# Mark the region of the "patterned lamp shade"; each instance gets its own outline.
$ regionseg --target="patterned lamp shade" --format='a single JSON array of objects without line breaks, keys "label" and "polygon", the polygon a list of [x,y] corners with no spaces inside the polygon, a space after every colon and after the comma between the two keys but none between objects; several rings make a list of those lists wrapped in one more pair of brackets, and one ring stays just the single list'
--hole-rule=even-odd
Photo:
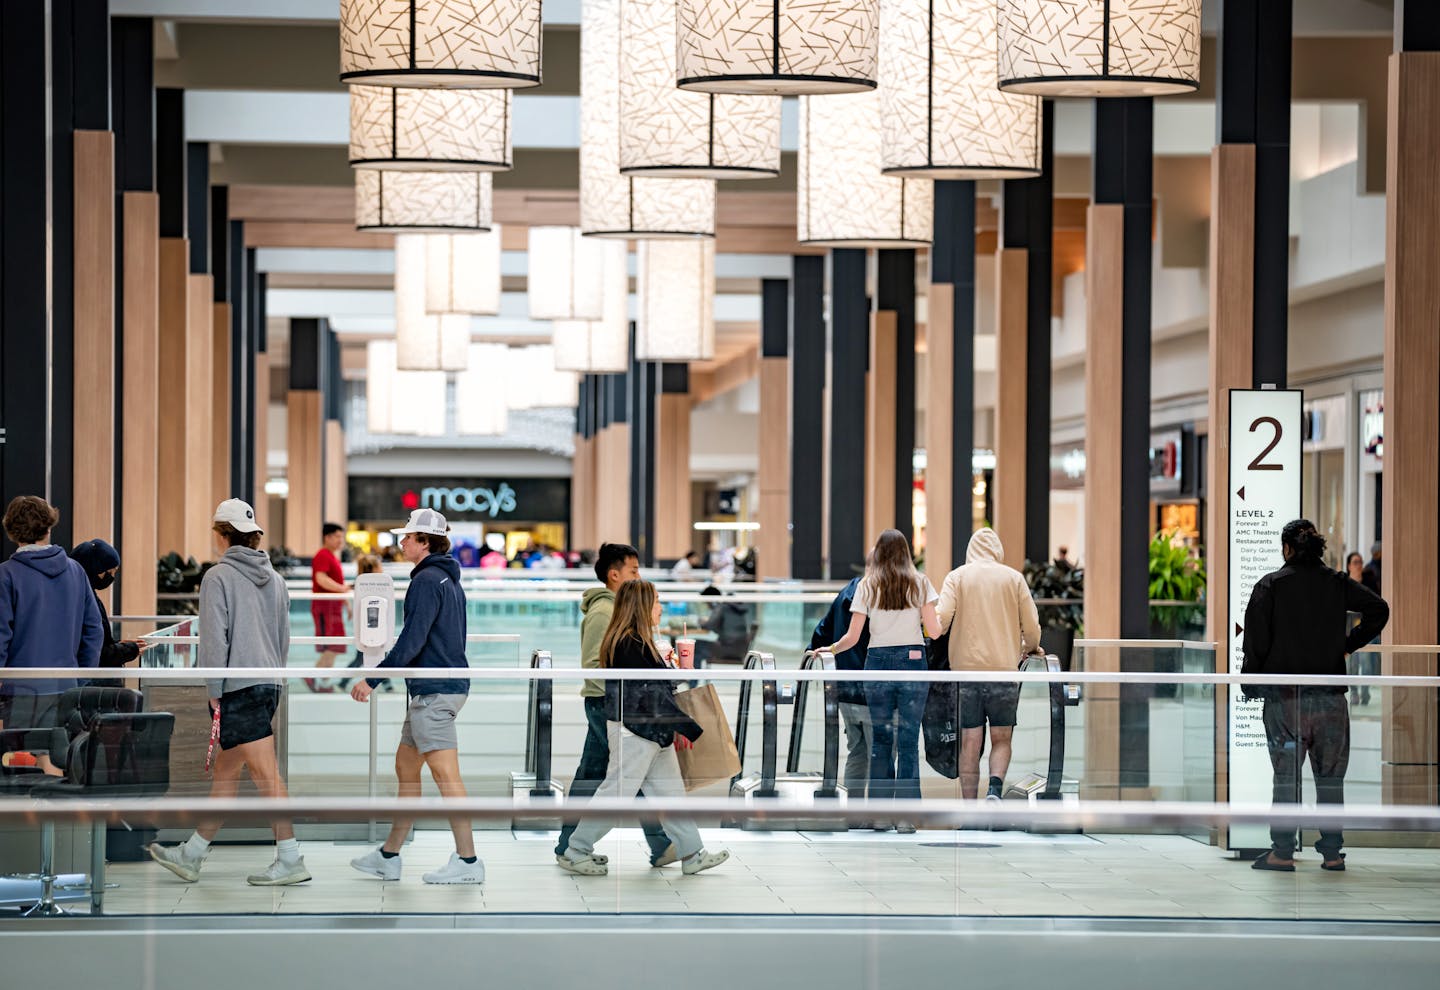
[{"label": "patterned lamp shade", "polygon": [[929,0],[929,4],[888,3],[881,23],[880,64],[883,131],[882,168],[885,173],[944,179],[1023,178],[1039,175],[1041,158],[1041,98],[997,91],[997,22],[995,0]]},{"label": "patterned lamp shade", "polygon": [[881,174],[882,148],[881,100],[878,94],[800,98],[800,142],[798,159],[797,240],[820,246],[847,247],[921,247],[931,243],[933,227],[933,182],[929,179],[892,177]]},{"label": "patterned lamp shade", "polygon": [[427,238],[420,235],[400,235],[395,238],[395,290],[397,366],[401,371],[463,371],[467,368],[470,320],[467,314],[431,314],[426,311],[426,270]]},{"label": "patterned lamp shade", "polygon": [[400,233],[415,232],[483,231],[490,228],[492,220],[492,178],[489,172],[415,172],[366,169],[355,170],[357,230]]},{"label": "patterned lamp shade", "polygon": [[624,242],[608,242],[582,236],[578,228],[562,226],[534,226],[529,228],[527,280],[529,315],[534,320],[598,320],[603,316],[605,259],[610,250],[618,250],[623,257],[625,250]]},{"label": "patterned lamp shade", "polygon": [[677,85],[682,89],[714,93],[797,95],[859,92],[876,88],[879,0],[678,0]]},{"label": "patterned lamp shade", "polygon": [[1155,96],[1194,91],[1198,86],[1201,34],[1201,0],[998,0],[999,88],[1007,92],[1076,97]]},{"label": "patterned lamp shade", "polygon": [[469,368],[456,376],[456,428],[459,433],[468,435],[503,436],[508,430],[507,380],[509,373],[509,349],[505,344],[487,343],[471,343],[469,350]]},{"label": "patterned lamp shade", "polygon": [[621,0],[620,113],[620,172],[631,175],[684,176],[719,179],[766,178],[780,174],[781,99],[773,96],[720,96],[680,91],[675,85],[676,0]]},{"label": "patterned lamp shade", "polygon": [[617,373],[626,371],[629,366],[629,278],[627,268],[627,251],[623,242],[607,240],[603,279],[603,312],[599,321],[554,320],[552,337],[555,353],[556,370],[584,373]]},{"label": "patterned lamp shade", "polygon": [[620,0],[584,0],[582,12],[581,74],[580,225],[583,232],[591,236],[640,239],[713,236],[715,228],[715,186],[712,180],[696,179],[634,177],[620,174],[618,125],[620,101],[618,70],[620,51]]},{"label": "patterned lamp shade", "polygon": [[715,277],[715,249],[712,241],[704,241],[680,245],[637,244],[637,310],[635,360],[677,361],[706,360],[713,358],[715,345],[714,311]]},{"label": "patterned lamp shade", "polygon": [[541,0],[340,0],[341,82],[390,86],[468,88],[526,88],[541,82]]},{"label": "patterned lamp shade", "polygon": [[501,227],[497,225],[485,233],[425,235],[426,252],[425,269],[426,284],[425,309],[427,313],[460,313],[474,315],[498,315],[500,311],[501,289]]},{"label": "patterned lamp shade", "polygon": [[404,170],[500,171],[512,168],[510,128],[512,95],[510,90],[445,90],[353,85],[350,90],[350,165],[358,167]]},{"label": "patterned lamp shade", "polygon": [[397,343],[392,338],[368,341],[366,390],[367,432],[375,434],[443,435],[445,415],[445,374],[441,372],[410,372],[397,370]]}]

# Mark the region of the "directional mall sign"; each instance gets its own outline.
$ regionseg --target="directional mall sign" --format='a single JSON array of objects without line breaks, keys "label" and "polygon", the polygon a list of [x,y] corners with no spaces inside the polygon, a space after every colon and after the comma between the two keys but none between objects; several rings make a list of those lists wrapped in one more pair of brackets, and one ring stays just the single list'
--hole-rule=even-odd
[{"label": "directional mall sign", "polygon": [[[1280,536],[1283,525],[1301,515],[1301,476],[1303,395],[1299,390],[1230,390],[1229,481],[1228,533],[1211,536],[1228,540],[1228,621],[1230,673],[1240,673],[1243,660],[1244,616],[1256,581],[1284,564]],[[1268,803],[1272,793],[1272,773],[1262,720],[1263,702],[1245,700],[1240,685],[1229,685],[1228,801]],[[1263,849],[1271,844],[1265,826],[1241,826],[1230,829],[1228,848]]]}]

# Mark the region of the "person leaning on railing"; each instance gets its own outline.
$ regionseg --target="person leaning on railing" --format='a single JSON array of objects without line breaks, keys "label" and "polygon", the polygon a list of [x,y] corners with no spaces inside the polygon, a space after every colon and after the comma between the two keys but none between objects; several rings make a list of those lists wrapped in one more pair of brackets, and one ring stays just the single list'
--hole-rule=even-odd
[{"label": "person leaning on railing", "polygon": [[[1322,563],[1326,542],[1309,520],[1297,519],[1285,525],[1281,535],[1284,566],[1257,581],[1245,612],[1242,674],[1346,675],[1346,656],[1372,641],[1388,622],[1389,607],[1378,595]],[[1350,723],[1345,686],[1243,686],[1247,698],[1264,700],[1263,719],[1273,771],[1273,801],[1278,804],[1301,803],[1301,768],[1308,756],[1314,777],[1317,803],[1343,805],[1343,784],[1350,752]],[[1272,849],[1255,860],[1254,869],[1293,872],[1297,837],[1294,826],[1276,826],[1271,829]],[[1315,848],[1323,857],[1322,870],[1344,871],[1343,835],[1338,825],[1322,826]],[[1349,611],[1360,614],[1360,623],[1347,631]]]}]

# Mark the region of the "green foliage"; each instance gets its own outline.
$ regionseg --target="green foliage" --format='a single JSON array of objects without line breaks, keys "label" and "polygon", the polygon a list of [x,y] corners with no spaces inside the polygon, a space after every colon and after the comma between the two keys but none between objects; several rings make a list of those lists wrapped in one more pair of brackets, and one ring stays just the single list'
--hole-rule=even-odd
[{"label": "green foliage", "polygon": [[1052,562],[1037,562],[1026,560],[1022,571],[1034,599],[1041,600],[1074,600],[1076,604],[1040,604],[1037,609],[1042,627],[1052,626],[1072,629],[1078,637],[1083,631],[1083,616],[1084,572],[1083,568],[1059,566]]},{"label": "green foliage", "polygon": [[1149,546],[1149,599],[1190,602],[1200,602],[1206,585],[1206,577],[1203,561],[1187,547],[1173,542],[1174,532],[1161,531],[1153,537]]}]

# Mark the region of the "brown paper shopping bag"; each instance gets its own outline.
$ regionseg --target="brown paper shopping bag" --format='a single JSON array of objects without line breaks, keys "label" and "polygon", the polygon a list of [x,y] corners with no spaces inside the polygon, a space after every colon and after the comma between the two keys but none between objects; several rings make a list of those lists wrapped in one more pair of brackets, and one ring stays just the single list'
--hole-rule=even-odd
[{"label": "brown paper shopping bag", "polygon": [[678,692],[674,696],[679,707],[703,729],[703,734],[692,749],[677,749],[677,755],[687,791],[695,790],[722,781],[728,781],[740,772],[741,765],[733,735],[713,684],[704,685]]}]

